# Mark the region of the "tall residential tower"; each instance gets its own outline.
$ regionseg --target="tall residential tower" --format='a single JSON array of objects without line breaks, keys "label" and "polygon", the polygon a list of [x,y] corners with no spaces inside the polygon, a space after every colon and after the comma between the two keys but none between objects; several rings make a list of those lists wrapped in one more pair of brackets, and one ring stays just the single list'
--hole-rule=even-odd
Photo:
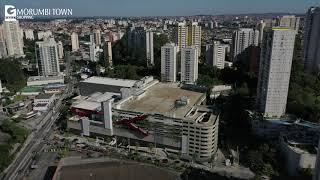
[{"label": "tall residential tower", "polygon": [[154,64],[154,49],[153,45],[154,47],[153,42],[153,32],[151,31],[146,31],[146,56],[148,63],[146,64],[153,66]]},{"label": "tall residential tower", "polygon": [[0,25],[0,58],[6,58],[8,54],[7,53],[6,45],[5,41],[4,30],[3,32],[3,27],[4,26]]},{"label": "tall residential tower", "polygon": [[259,111],[264,114],[265,117],[280,117],[285,114],[286,110],[287,99],[291,70],[293,54],[295,39],[296,31],[288,28],[275,27],[265,32],[264,39],[261,49],[261,56],[259,76],[257,94],[257,103]]},{"label": "tall residential tower", "polygon": [[246,50],[248,47],[253,46],[258,46],[259,40],[259,31],[257,30],[252,29],[248,28],[243,28],[239,30],[238,30],[234,33],[233,40],[233,58],[235,62],[237,60],[237,56]]},{"label": "tall residential tower", "polygon": [[198,78],[198,57],[199,57],[197,48],[194,46],[189,46],[191,47],[182,48],[181,53],[181,82],[186,83],[190,83],[192,84],[196,82]]},{"label": "tall residential tower", "polygon": [[201,51],[201,27],[200,25],[199,27],[197,22],[189,22],[187,23],[178,23],[175,32],[175,42],[177,45],[179,49],[180,52],[181,50],[181,49],[186,47],[189,46],[194,46],[196,47],[198,51],[198,55],[200,55]]},{"label": "tall residential tower", "polygon": [[304,58],[305,70],[309,72],[319,72],[320,70],[320,7],[312,7],[308,10],[305,22],[304,47]]},{"label": "tall residential tower", "polygon": [[38,63],[39,73],[40,76],[46,76],[44,77],[51,76],[55,76],[59,75],[60,71],[59,64],[58,52],[58,48],[57,44],[53,38],[45,38],[44,41],[40,41],[36,42],[36,51],[37,51],[36,55]]},{"label": "tall residential tower", "polygon": [[23,47],[23,42],[22,31],[20,28],[18,21],[9,21],[11,22],[5,21],[3,25],[4,31],[5,39],[7,50],[8,56],[10,56],[19,57],[24,56]]},{"label": "tall residential tower", "polygon": [[176,62],[177,50],[177,46],[174,45],[176,44],[167,44],[161,47],[161,80],[165,82],[176,82]]},{"label": "tall residential tower", "polygon": [[79,50],[79,45],[78,34],[74,32],[73,32],[71,36],[71,40],[72,50],[74,52]]}]

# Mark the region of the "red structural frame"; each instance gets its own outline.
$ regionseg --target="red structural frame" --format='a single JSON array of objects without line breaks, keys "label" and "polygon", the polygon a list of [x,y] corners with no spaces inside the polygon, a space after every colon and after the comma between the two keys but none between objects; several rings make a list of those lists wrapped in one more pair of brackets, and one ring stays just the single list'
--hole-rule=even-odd
[{"label": "red structural frame", "polygon": [[148,132],[141,128],[136,125],[135,123],[139,121],[145,120],[148,116],[149,115],[140,115],[142,116],[138,116],[133,118],[127,119],[123,119],[116,122],[116,124],[120,124],[122,125],[129,126],[129,128],[140,133],[145,136],[148,136],[149,134]]}]

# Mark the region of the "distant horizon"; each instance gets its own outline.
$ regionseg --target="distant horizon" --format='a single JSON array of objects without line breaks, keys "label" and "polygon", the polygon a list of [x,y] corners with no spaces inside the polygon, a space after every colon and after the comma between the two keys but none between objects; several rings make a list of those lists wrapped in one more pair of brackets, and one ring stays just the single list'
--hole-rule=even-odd
[{"label": "distant horizon", "polygon": [[[278,12],[268,12],[264,13],[254,13],[234,14],[211,14],[213,15],[208,14],[188,15],[168,16],[170,15],[164,16],[166,15],[162,16],[102,16],[104,15],[98,16],[74,16],[58,17],[58,18],[53,16],[41,17],[37,17],[36,19],[32,19],[18,20],[21,21],[31,21],[44,20],[63,19],[85,19],[104,18],[129,18],[127,19],[134,18],[153,18],[160,17],[158,18],[173,17],[189,17],[208,16],[245,16],[249,15],[263,16],[289,15],[303,16],[306,14],[304,13],[296,13]],[[1,15],[0,20],[4,20],[4,16],[3,18]]]},{"label": "distant horizon", "polygon": [[306,13],[308,8],[312,6],[320,6],[320,0],[271,0],[258,2],[257,0],[176,0],[134,0],[136,1],[128,0],[93,0],[89,1],[85,0],[57,0],[53,1],[49,0],[43,0],[36,2],[33,0],[6,0],[6,2],[1,1],[1,17],[3,18],[4,11],[3,7],[7,4],[16,6],[16,8],[69,8],[73,9],[73,17],[162,17],[193,16],[204,15],[209,16],[230,15],[263,14],[302,14]]}]

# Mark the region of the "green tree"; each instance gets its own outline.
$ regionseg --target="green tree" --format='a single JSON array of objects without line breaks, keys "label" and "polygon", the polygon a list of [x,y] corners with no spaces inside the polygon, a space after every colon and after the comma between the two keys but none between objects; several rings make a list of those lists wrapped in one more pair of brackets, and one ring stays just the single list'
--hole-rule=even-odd
[{"label": "green tree", "polygon": [[0,78],[3,84],[11,91],[16,92],[26,85],[26,78],[24,75],[23,70],[22,72],[20,61],[19,63],[17,59],[13,59],[9,58],[10,59],[6,59],[0,60]]}]

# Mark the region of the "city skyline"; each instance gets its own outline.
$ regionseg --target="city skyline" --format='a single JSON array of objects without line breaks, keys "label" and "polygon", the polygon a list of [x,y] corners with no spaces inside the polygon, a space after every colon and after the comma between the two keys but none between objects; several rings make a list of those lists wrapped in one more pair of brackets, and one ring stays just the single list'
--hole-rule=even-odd
[{"label": "city skyline", "polygon": [[[107,16],[181,16],[204,15],[238,14],[257,13],[281,13],[279,12],[296,14],[305,13],[310,6],[316,6],[320,4],[320,0],[309,0],[305,1],[297,0],[286,0],[280,1],[272,0],[260,2],[252,0],[245,0],[241,1],[229,0],[225,1],[219,0],[201,0],[197,1],[187,0],[177,0],[173,2],[166,0],[159,1],[151,0],[140,0],[136,1],[122,0],[118,1],[114,0],[107,1],[95,0],[88,3],[84,0],[74,1],[76,0],[65,1],[59,0],[53,1],[45,0],[40,3],[29,0],[23,1],[11,0],[13,1],[2,1],[1,5],[9,4],[17,7],[18,8],[69,8],[73,9],[73,16],[80,17]],[[1,10],[1,18],[3,15],[3,7]]]}]

